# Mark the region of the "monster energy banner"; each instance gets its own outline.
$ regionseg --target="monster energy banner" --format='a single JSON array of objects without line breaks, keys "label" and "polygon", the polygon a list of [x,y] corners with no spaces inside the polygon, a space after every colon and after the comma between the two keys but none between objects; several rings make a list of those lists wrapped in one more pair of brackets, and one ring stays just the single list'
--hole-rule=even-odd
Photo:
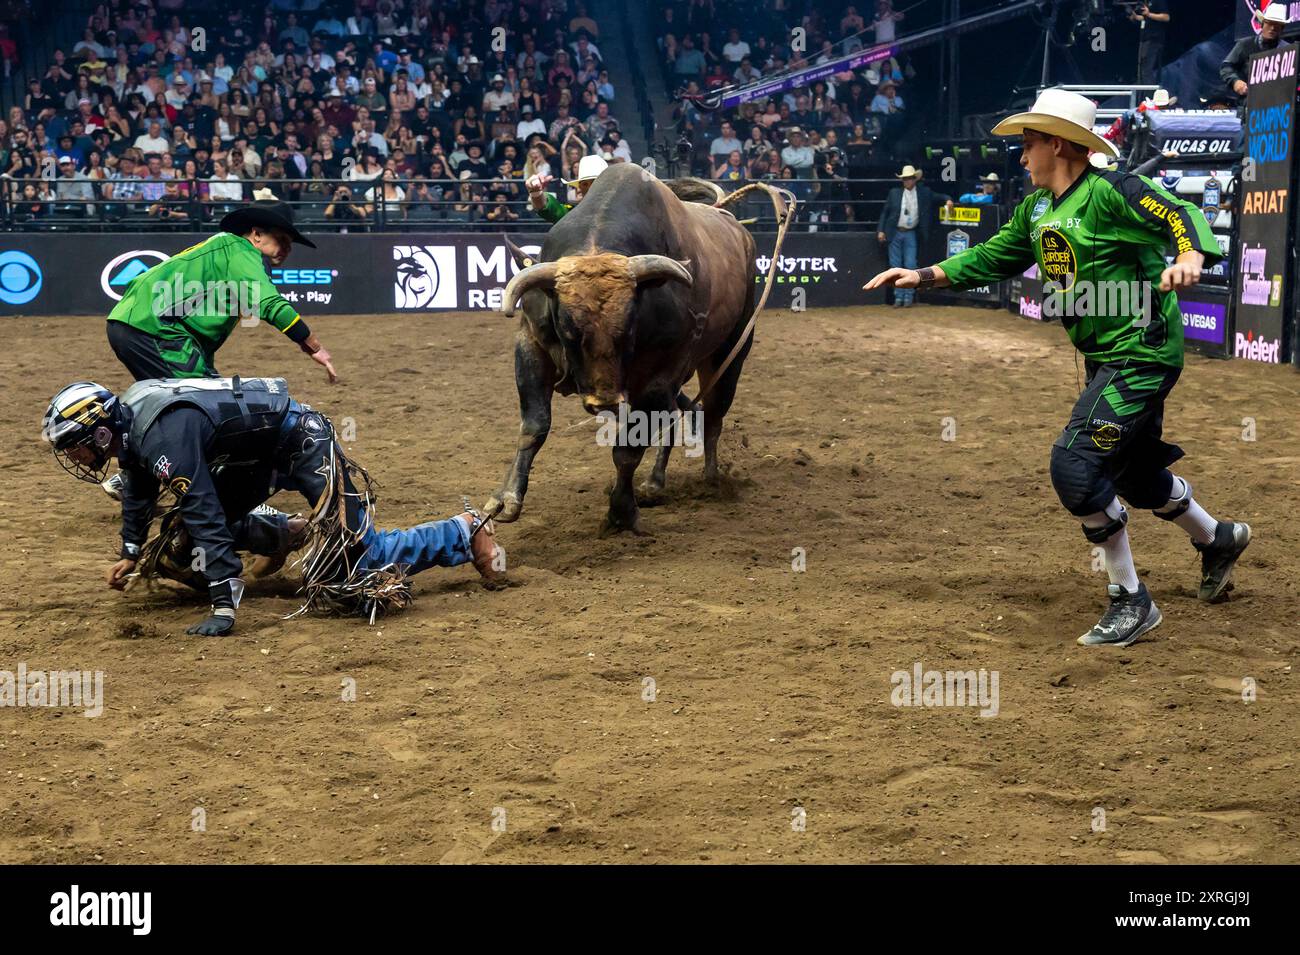
[{"label": "monster energy banner", "polygon": [[1244,152],[1238,250],[1233,283],[1233,356],[1272,363],[1288,361],[1291,349],[1291,248],[1294,178],[1293,172],[1296,92],[1296,46],[1281,43],[1277,48],[1255,54],[1249,63]]}]

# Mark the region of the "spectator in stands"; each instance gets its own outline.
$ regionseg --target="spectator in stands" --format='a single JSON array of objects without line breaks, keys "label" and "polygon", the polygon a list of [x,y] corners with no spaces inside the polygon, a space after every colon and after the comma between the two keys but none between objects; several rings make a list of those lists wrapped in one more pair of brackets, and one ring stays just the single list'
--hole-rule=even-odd
[{"label": "spectator in stands", "polygon": [[806,138],[801,128],[797,126],[788,128],[786,144],[782,150],[780,155],[783,165],[791,170],[794,177],[803,179],[811,178],[814,162],[814,151],[807,143]]},{"label": "spectator in stands", "polygon": [[79,169],[73,157],[65,155],[58,159],[58,173],[55,183],[55,204],[52,211],[57,215],[84,217],[94,213],[93,201],[95,197],[93,186]]},{"label": "spectator in stands", "polygon": [[213,162],[213,174],[208,181],[206,201],[211,204],[213,218],[220,218],[233,209],[244,197],[242,180],[230,167],[227,161],[218,159]]},{"label": "spectator in stands", "polygon": [[367,218],[373,217],[380,221],[399,221],[405,216],[405,190],[398,184],[396,175],[392,169],[384,169],[379,182],[366,191],[365,196],[366,203],[363,208]]},{"label": "spectator in stands", "polygon": [[762,78],[763,73],[754,66],[750,58],[747,56],[742,59],[737,67],[732,74],[732,78],[735,83],[742,85],[752,84]]},{"label": "spectator in stands", "polygon": [[896,37],[896,25],[905,18],[904,13],[894,11],[892,0],[877,0],[875,14],[872,26],[875,33],[875,42],[879,44],[895,42]]},{"label": "spectator in stands", "polygon": [[139,207],[141,200],[141,183],[136,171],[136,157],[132,151],[127,151],[117,161],[117,167],[101,188],[101,195],[106,202],[105,211],[106,217],[116,220],[128,215],[134,209]]},{"label": "spectator in stands", "polygon": [[162,124],[157,120],[152,120],[148,126],[148,131],[137,136],[132,145],[146,154],[158,154],[168,149],[170,143],[162,134]]},{"label": "spectator in stands", "polygon": [[712,140],[709,150],[711,167],[716,166],[721,159],[727,157],[734,151],[743,151],[746,146],[735,136],[735,129],[732,123],[724,120],[720,127],[720,135]]},{"label": "spectator in stands", "polygon": [[532,102],[527,102],[520,108],[520,118],[515,127],[515,137],[521,141],[526,141],[529,136],[536,134],[544,137],[548,129],[543,119],[536,116]]},{"label": "spectator in stands", "polygon": [[611,130],[619,128],[619,121],[610,115],[608,103],[602,101],[598,104],[594,113],[588,120],[586,124],[587,139],[592,142],[597,142],[605,136]]},{"label": "spectator in stands", "polygon": [[738,183],[745,175],[746,169],[741,150],[734,148],[712,171],[712,179],[734,183]]},{"label": "spectator in stands", "polygon": [[42,219],[48,215],[54,196],[49,190],[49,183],[44,180],[28,180],[22,184],[21,197],[15,202],[13,213],[15,221],[26,222]]},{"label": "spectator in stands", "polygon": [[630,146],[622,137],[621,131],[615,128],[610,130],[606,136],[599,144],[601,148],[612,156],[612,161],[633,162]]},{"label": "spectator in stands", "polygon": [[673,71],[680,83],[692,79],[698,80],[703,77],[706,65],[705,57],[696,46],[692,36],[688,33],[683,39],[680,46],[672,60]]},{"label": "spectator in stands", "polygon": [[353,224],[363,224],[366,220],[366,212],[364,207],[355,202],[350,188],[345,184],[340,184],[335,188],[331,201],[324,210],[324,215],[328,219],[346,226]]},{"label": "spectator in stands", "polygon": [[996,172],[992,172],[980,178],[980,187],[976,192],[963,194],[959,197],[958,201],[964,204],[995,204],[999,201],[1000,183],[999,177]]}]

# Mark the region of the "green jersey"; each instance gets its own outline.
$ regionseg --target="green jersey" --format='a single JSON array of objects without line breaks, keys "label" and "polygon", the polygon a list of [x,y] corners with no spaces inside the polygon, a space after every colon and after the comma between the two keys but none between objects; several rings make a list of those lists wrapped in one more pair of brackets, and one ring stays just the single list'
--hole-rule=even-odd
[{"label": "green jersey", "polygon": [[241,316],[254,316],[285,333],[297,343],[310,335],[296,310],[279,294],[264,267],[261,253],[244,237],[221,232],[151,268],[133,279],[107,319],[122,322],[177,347],[193,342],[210,363],[211,357],[230,335]]},{"label": "green jersey", "polygon": [[1177,256],[1189,250],[1200,251],[1209,263],[1224,258],[1201,210],[1167,192],[1142,176],[1089,169],[1057,199],[1046,189],[1035,190],[1018,205],[1008,222],[990,239],[940,263],[953,288],[971,288],[1003,280],[1024,272],[1036,262],[1045,290],[1044,317],[1058,314],[1075,348],[1095,362],[1132,360],[1182,368],[1184,346],[1182,317],[1176,294],[1158,289],[1168,248]]}]

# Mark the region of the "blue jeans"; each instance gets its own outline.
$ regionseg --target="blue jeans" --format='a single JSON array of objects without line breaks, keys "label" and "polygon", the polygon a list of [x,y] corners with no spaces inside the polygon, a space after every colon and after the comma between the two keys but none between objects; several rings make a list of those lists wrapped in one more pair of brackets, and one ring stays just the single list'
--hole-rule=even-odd
[{"label": "blue jeans", "polygon": [[378,568],[391,563],[402,565],[409,576],[434,566],[454,566],[471,561],[469,533],[465,521],[457,516],[444,520],[427,522],[407,529],[377,530],[372,527],[363,540],[367,547],[363,568]]},{"label": "blue jeans", "polygon": [[[889,266],[914,269],[917,265],[917,235],[915,229],[906,231],[900,228],[896,232],[888,247]],[[894,291],[895,303],[909,304],[915,300],[915,289],[900,289],[896,287]]]},{"label": "blue jeans", "polygon": [[[409,576],[434,566],[455,566],[472,560],[468,527],[458,516],[443,520],[427,522],[407,529],[378,530],[372,527],[363,539],[367,549],[363,567],[378,568],[391,563],[402,565]],[[287,467],[279,486],[300,491],[313,506],[324,490],[322,477],[317,471],[319,456],[308,454]],[[286,440],[299,423],[305,409],[296,400],[292,400],[281,433]],[[334,439],[325,425],[325,431],[317,432],[322,442]]]}]

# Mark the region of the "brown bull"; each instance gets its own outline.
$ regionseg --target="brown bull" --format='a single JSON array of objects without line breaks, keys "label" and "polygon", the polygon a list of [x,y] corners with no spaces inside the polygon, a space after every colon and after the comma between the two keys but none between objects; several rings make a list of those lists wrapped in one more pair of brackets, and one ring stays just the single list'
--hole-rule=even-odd
[{"label": "brown bull", "polygon": [[[522,510],[531,466],[551,427],[551,393],[580,394],[584,409],[593,414],[618,410],[660,420],[675,409],[690,410],[681,390],[697,372],[702,383],[710,381],[743,332],[754,305],[756,282],[754,240],[730,213],[679,198],[672,190],[637,166],[622,163],[605,170],[578,206],[554,226],[544,241],[539,262],[530,265],[516,247],[510,247],[521,269],[505,289],[504,310],[512,316],[519,302],[524,312],[516,334],[515,371],[521,411],[520,437],[515,458],[502,484],[485,507],[503,521],[514,521]],[[649,443],[643,436],[629,441],[630,428],[612,448],[616,475],[605,530],[640,530],[633,476]],[[747,342],[704,397],[702,411],[706,480],[718,479],[717,442],[751,343]],[[670,447],[664,434],[654,470],[642,490],[655,495],[663,489]]]}]

